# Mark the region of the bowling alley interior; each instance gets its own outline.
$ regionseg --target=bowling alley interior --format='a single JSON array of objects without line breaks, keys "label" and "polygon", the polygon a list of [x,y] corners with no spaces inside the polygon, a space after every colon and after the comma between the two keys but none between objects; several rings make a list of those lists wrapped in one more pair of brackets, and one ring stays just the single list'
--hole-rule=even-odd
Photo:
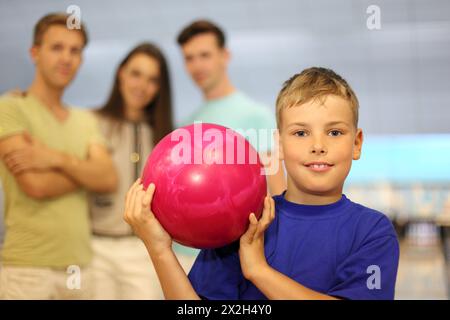
[{"label": "bowling alley interior", "polygon": [[[0,2],[0,154],[2,160],[0,168],[0,299],[97,299],[102,300],[165,299],[145,242],[138,228],[133,201],[151,208],[158,224],[170,223],[158,205],[158,201],[173,210],[178,206],[193,216],[210,208],[214,212],[214,192],[227,182],[231,187],[223,195],[237,194],[233,201],[245,203],[244,209],[257,208],[261,213],[266,192],[283,197],[289,170],[280,159],[282,179],[243,183],[250,169],[239,172],[239,176],[209,175],[210,191],[190,197],[187,188],[178,186],[182,173],[163,166],[169,154],[152,153],[162,138],[178,128],[185,128],[199,117],[222,126],[276,129],[277,97],[288,79],[311,67],[326,68],[343,77],[352,88],[359,102],[358,128],[363,130],[361,157],[353,160],[341,192],[353,202],[378,211],[389,219],[398,241],[399,255],[393,300],[450,300],[450,101],[449,81],[450,67],[450,2],[443,0],[360,0],[278,0],[220,1],[198,0],[155,1],[18,0]],[[169,232],[174,239],[172,247],[184,272],[189,274],[204,244],[218,247],[228,243],[200,238],[191,241],[192,232],[209,236],[219,228],[206,220],[179,233],[177,228],[190,226],[181,219]],[[207,21],[219,26],[225,35],[224,47],[212,42],[213,51],[208,51],[209,40],[186,28],[195,21]],[[21,282],[27,282],[27,269],[41,281],[52,277],[64,287],[64,293],[30,289],[31,280],[20,290]],[[40,18],[55,12],[66,14],[67,24],[35,28]],[[89,293],[69,289],[78,285],[77,272],[88,274],[97,288]],[[276,154],[270,146],[254,147],[259,154]],[[34,177],[34,189],[25,189],[24,176]],[[157,186],[152,192],[152,204],[145,203],[151,181]],[[225,100],[232,96],[243,105],[225,106]],[[244,228],[233,237],[234,242],[246,231],[249,223],[245,217]],[[327,174],[320,163],[313,177]],[[203,183],[201,172],[190,186]],[[52,36],[63,44],[49,45]],[[215,29],[208,29],[206,36],[216,36]],[[162,184],[157,184],[171,174],[175,177]],[[141,190],[136,182],[139,177],[144,184]],[[46,103],[50,111],[38,111]],[[203,260],[195,268],[206,268]],[[145,170],[146,160],[155,157]],[[233,218],[222,218],[224,224]]]}]

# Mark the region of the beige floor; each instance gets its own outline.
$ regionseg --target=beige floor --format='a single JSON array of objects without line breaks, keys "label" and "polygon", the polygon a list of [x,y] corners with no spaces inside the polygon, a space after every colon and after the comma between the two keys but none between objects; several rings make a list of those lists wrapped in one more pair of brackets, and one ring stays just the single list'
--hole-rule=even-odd
[{"label": "beige floor", "polygon": [[440,243],[434,245],[420,246],[411,244],[406,241],[402,241],[399,267],[396,289],[396,295],[395,299],[400,300],[420,299],[427,300],[431,299],[436,300],[448,299],[447,292],[447,280],[449,269],[445,266],[445,261]]}]

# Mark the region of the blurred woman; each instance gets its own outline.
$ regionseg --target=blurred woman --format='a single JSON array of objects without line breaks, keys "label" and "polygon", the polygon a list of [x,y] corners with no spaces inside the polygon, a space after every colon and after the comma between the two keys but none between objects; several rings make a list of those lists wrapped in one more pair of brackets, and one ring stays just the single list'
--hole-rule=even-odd
[{"label": "blurred woman", "polygon": [[172,112],[170,83],[167,63],[161,51],[152,43],[142,43],[130,51],[119,65],[115,75],[112,91],[105,105],[94,112],[99,120],[101,130],[109,145],[120,179],[117,192],[110,194],[95,194],[90,197],[90,205],[92,218],[94,258],[92,264],[94,279],[94,298],[99,299],[162,299],[163,295],[153,267],[148,264],[150,259],[142,242],[134,236],[131,228],[123,221],[124,199],[129,186],[140,176],[147,157],[156,143],[172,130]]}]

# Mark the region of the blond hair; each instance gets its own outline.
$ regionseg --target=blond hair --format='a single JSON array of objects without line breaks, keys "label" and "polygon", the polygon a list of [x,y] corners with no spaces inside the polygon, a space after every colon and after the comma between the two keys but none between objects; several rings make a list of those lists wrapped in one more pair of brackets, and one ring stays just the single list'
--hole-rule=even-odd
[{"label": "blond hair", "polygon": [[322,102],[329,95],[335,95],[343,98],[348,102],[353,114],[355,128],[357,128],[358,122],[358,113],[359,105],[358,100],[354,92],[348,83],[340,76],[330,69],[316,67],[312,67],[302,71],[302,72],[293,76],[284,83],[276,101],[276,117],[278,129],[281,129],[281,113],[282,109],[288,108],[306,103],[313,99],[318,99]]}]

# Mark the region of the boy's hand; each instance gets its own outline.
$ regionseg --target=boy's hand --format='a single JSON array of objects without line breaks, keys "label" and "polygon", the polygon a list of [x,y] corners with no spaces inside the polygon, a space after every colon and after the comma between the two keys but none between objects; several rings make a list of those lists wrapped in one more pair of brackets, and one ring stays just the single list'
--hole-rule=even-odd
[{"label": "boy's hand", "polygon": [[254,213],[251,213],[249,217],[250,224],[248,230],[241,236],[239,254],[242,272],[246,279],[250,279],[254,273],[260,270],[267,265],[267,262],[264,253],[264,235],[265,231],[273,220],[275,216],[275,205],[273,200],[270,196],[266,196],[264,203],[264,207],[262,216],[259,221],[257,219]]},{"label": "boy's hand", "polygon": [[164,229],[151,211],[151,204],[155,189],[155,185],[151,183],[145,192],[142,186],[140,177],[130,188],[126,196],[126,202],[124,215],[124,219],[133,229],[136,235],[141,238],[148,248],[148,249],[157,253],[162,252],[167,249],[171,249],[172,243],[172,238]]}]

